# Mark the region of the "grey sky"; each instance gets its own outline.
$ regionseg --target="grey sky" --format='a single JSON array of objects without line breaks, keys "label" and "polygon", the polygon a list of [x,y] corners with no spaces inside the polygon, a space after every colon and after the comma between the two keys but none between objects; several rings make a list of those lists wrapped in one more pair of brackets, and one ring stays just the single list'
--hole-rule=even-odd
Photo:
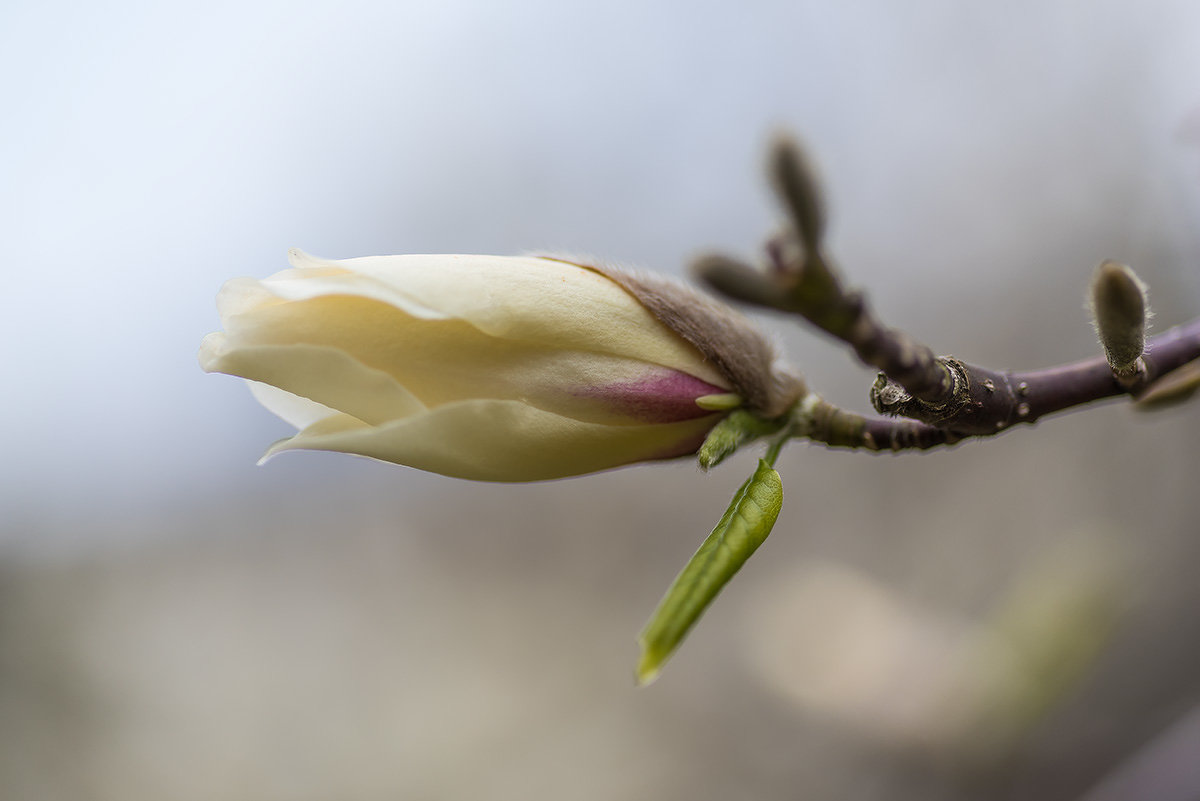
[{"label": "grey sky", "polygon": [[[345,459],[291,457],[258,470],[253,462],[270,441],[289,433],[231,379],[202,375],[193,357],[201,336],[218,325],[212,298],[225,278],[280,270],[289,245],[332,258],[395,252],[516,252],[553,247],[677,273],[695,251],[712,246],[750,253],[775,219],[757,170],[770,133],[788,127],[810,143],[832,192],[836,250],[857,280],[873,288],[887,311],[928,314],[927,289],[978,296],[1067,269],[1077,285],[1104,256],[1151,263],[1151,276],[1170,276],[1168,308],[1194,315],[1200,294],[1195,262],[1198,160],[1181,135],[1200,106],[1200,5],[1184,2],[877,2],[645,3],[479,2],[337,3],[9,3],[0,16],[0,224],[7,263],[0,321],[6,365],[0,511],[13,521],[68,514],[76,502],[126,509],[364,469]],[[935,330],[918,318],[913,326],[926,335],[961,336],[970,320]],[[434,480],[397,474],[397,484]],[[1046,353],[1046,361],[1085,354]]]}]

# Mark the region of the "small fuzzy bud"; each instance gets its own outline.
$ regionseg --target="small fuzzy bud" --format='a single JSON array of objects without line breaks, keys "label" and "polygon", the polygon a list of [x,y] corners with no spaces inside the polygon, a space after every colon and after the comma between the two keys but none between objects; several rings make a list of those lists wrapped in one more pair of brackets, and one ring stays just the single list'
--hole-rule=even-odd
[{"label": "small fuzzy bud", "polygon": [[745,263],[720,255],[713,254],[700,257],[692,265],[693,274],[713,290],[735,300],[770,308],[787,308],[787,296],[760,271]]},{"label": "small fuzzy bud", "polygon": [[812,252],[818,251],[825,227],[825,213],[819,185],[807,160],[798,144],[788,137],[780,137],[773,145],[770,157],[769,170],[776,192],[784,204],[806,250]]},{"label": "small fuzzy bud", "polygon": [[1144,411],[1159,410],[1188,400],[1200,390],[1200,359],[1195,359],[1168,373],[1147,386],[1136,398],[1135,408]]},{"label": "small fuzzy bud", "polygon": [[1089,301],[1095,327],[1110,366],[1117,377],[1128,377],[1138,374],[1145,341],[1145,332],[1149,315],[1146,286],[1129,267],[1110,260],[1102,263],[1093,276]]}]

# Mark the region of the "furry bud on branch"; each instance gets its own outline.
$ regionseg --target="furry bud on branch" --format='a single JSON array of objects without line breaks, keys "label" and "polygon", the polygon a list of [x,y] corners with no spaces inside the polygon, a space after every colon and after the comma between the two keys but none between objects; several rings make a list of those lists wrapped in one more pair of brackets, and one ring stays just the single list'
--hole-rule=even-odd
[{"label": "furry bud on branch", "polygon": [[1097,269],[1093,277],[1089,301],[1096,330],[1113,373],[1120,379],[1131,379],[1143,371],[1141,358],[1145,344],[1145,334],[1149,312],[1146,297],[1146,286],[1129,267],[1107,259]]},{"label": "furry bud on branch", "polygon": [[825,214],[823,201],[819,185],[803,152],[790,137],[779,137],[775,142],[770,155],[769,170],[776,192],[786,209],[805,250],[813,254],[819,249],[825,226]]}]

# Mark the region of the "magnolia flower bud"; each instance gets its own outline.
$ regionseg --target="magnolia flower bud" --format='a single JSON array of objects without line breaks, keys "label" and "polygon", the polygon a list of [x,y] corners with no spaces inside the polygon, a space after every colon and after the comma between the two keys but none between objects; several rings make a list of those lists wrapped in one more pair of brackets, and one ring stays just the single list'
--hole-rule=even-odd
[{"label": "magnolia flower bud", "polygon": [[774,354],[766,340],[736,313],[675,283],[550,258],[453,255],[371,257],[326,262],[294,250],[288,254],[293,268],[261,280],[242,278],[228,281],[217,300],[225,331],[207,335],[198,355],[203,369],[247,378],[257,399],[300,431],[270,448],[264,459],[284,450],[305,449],[349,452],[461,478],[498,481],[533,481],[586,473],[640,461],[670,458],[695,452],[712,426],[732,408],[743,407],[763,416],[781,416],[803,391],[799,380],[773,368]]}]

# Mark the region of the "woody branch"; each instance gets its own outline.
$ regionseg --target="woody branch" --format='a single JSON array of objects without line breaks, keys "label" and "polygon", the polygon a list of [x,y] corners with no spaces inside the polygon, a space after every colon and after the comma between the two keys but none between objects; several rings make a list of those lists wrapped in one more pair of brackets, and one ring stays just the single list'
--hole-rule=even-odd
[{"label": "woody branch", "polygon": [[881,371],[870,392],[873,405],[886,419],[865,418],[813,398],[798,434],[833,446],[888,450],[922,449],[956,442],[965,437],[994,435],[1018,423],[1032,423],[1044,415],[1124,394],[1149,404],[1193,393],[1200,381],[1200,319],[1181,325],[1147,341],[1145,287],[1131,269],[1112,262],[1102,263],[1092,281],[1090,301],[1105,356],[1029,372],[1000,371],[969,364],[952,356],[936,356],[928,346],[880,321],[861,292],[845,287],[822,246],[825,218],[820,190],[799,148],[787,139],[777,142],[770,157],[770,174],[788,218],[788,229],[767,244],[769,266],[766,272],[721,254],[699,259],[694,270],[712,289],[737,300],[798,315],[816,327],[847,343],[864,364]]}]

